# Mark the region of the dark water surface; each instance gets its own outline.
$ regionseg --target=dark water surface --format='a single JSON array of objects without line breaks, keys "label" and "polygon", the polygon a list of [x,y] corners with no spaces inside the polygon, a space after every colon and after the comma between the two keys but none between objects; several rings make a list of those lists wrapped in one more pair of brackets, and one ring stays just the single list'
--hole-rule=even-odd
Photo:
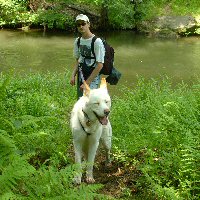
[{"label": "dark water surface", "polygon": [[[162,75],[166,75],[172,78],[173,82],[177,83],[183,80],[186,82],[190,82],[196,79],[196,77],[200,75],[200,38],[196,37],[192,37],[175,39],[163,39],[149,38],[145,36],[136,34],[133,32],[129,31],[127,32],[121,32],[101,33],[100,36],[104,36],[107,40],[115,49],[115,65],[123,74],[119,85],[132,85],[137,80],[137,75],[149,78],[154,78]],[[4,30],[0,30],[0,71],[6,71],[14,68],[17,73],[22,73],[37,72],[46,73],[47,71],[54,72],[56,71],[61,72],[72,71],[74,61],[73,54],[73,43],[76,36],[75,34],[60,33],[56,32],[52,33],[44,33],[40,31],[32,31],[28,32]]]}]

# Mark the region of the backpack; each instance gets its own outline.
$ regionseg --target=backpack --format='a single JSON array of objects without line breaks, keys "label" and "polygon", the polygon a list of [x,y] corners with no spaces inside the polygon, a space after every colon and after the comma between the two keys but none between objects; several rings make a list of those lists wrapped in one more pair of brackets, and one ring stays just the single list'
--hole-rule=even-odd
[{"label": "backpack", "polygon": [[[113,47],[111,47],[103,38],[102,41],[105,49],[105,53],[103,67],[100,72],[100,74],[109,75],[112,73],[113,66],[114,60],[114,52],[115,54]],[[95,61],[93,65],[92,66],[95,64],[96,60],[96,58],[94,50],[94,42],[95,42],[97,38],[95,35],[92,39],[91,46],[92,54],[94,55]],[[77,41],[77,45],[79,49],[80,46],[80,36]],[[83,57],[88,58],[94,58],[92,57],[87,57],[83,56]]]}]

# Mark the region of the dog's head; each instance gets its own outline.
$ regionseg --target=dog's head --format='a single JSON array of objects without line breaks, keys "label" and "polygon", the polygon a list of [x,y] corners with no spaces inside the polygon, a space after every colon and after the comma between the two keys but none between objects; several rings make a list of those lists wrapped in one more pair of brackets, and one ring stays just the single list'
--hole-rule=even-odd
[{"label": "dog's head", "polygon": [[86,107],[91,110],[94,115],[99,121],[102,125],[106,125],[108,123],[108,119],[107,118],[110,112],[111,104],[111,99],[108,93],[107,86],[107,84],[105,78],[102,78],[100,86],[100,88],[96,89],[90,89],[88,85],[84,81],[84,95],[87,99]]}]

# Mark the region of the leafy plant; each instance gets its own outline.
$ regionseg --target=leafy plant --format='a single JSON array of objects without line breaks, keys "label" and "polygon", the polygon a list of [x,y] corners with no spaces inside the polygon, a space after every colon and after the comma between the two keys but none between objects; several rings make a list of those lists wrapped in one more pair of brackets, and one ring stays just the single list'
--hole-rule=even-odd
[{"label": "leafy plant", "polygon": [[[172,88],[170,83],[170,79],[154,80],[147,81],[140,77],[136,87],[131,89],[127,88],[123,89],[124,98],[115,97],[112,115],[112,121],[117,122],[113,124],[113,129],[116,130],[114,136],[114,145],[121,151],[116,156],[124,160],[131,162],[125,155],[135,155],[133,163],[137,168],[143,174],[137,182],[138,189],[140,188],[146,199],[199,199],[199,152],[199,133],[200,127],[199,108],[199,86],[194,87],[194,89],[190,89],[187,85],[183,84],[179,85],[176,89]],[[146,191],[144,193],[144,187]]]},{"label": "leafy plant", "polygon": [[[123,96],[112,96],[113,101],[112,112],[110,118],[113,130],[113,159],[118,165],[130,169],[131,174],[134,170],[138,173],[131,182],[123,183],[121,198],[132,199],[145,199],[149,200],[158,199],[186,199],[194,200],[199,199],[199,181],[200,177],[199,170],[200,156],[199,152],[200,142],[199,138],[200,128],[200,82],[190,86],[183,83],[173,88],[169,78],[147,80],[139,76],[136,87],[122,89]],[[0,101],[0,199],[7,199],[109,199],[105,196],[98,191],[103,185],[83,185],[75,188],[72,182],[75,167],[72,160],[72,143],[69,125],[69,115],[75,100],[75,90],[68,86],[68,74],[49,73],[45,74],[31,74],[23,76],[1,75],[0,88],[2,93]],[[133,192],[129,184],[133,185],[137,192]],[[121,170],[122,174],[116,175],[120,177],[125,173]]]},{"label": "leafy plant", "polygon": [[75,94],[67,85],[67,80],[68,74],[62,75],[56,73],[43,75],[39,74],[31,74],[23,77],[19,76],[11,77],[8,75],[2,75],[1,78],[2,87],[1,88],[4,92],[3,96],[0,100],[1,109],[0,114],[1,123],[0,128],[0,199],[39,199],[43,198],[48,199],[106,199],[104,195],[98,194],[98,190],[103,186],[99,185],[82,185],[79,187],[74,187],[72,179],[75,167],[73,165],[71,151],[71,134],[69,128],[68,114],[70,113]]},{"label": "leafy plant", "polygon": [[5,0],[0,0],[0,5],[1,15],[0,22],[0,26],[6,25],[15,26],[19,24],[24,25],[22,26],[30,24],[34,22],[36,16],[35,14],[31,14],[26,8],[27,4],[26,5],[25,1],[11,0],[3,1]]},{"label": "leafy plant", "polygon": [[39,24],[46,25],[50,29],[56,28],[57,29],[65,29],[71,30],[74,26],[74,20],[67,12],[63,12],[58,8],[59,9],[45,10],[47,11],[39,10],[38,11],[38,16],[37,20]]},{"label": "leafy plant", "polygon": [[115,29],[131,29],[135,28],[135,13],[134,6],[130,4],[130,1],[123,2],[125,1],[121,0],[120,1],[116,1],[114,4],[110,1],[109,5],[108,3],[109,22],[111,26]]}]

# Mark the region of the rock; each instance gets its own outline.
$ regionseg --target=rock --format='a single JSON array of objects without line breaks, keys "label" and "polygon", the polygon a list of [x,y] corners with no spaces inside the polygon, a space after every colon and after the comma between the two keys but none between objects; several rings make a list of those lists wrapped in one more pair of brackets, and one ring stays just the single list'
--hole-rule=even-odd
[{"label": "rock", "polygon": [[146,21],[144,21],[136,26],[140,32],[144,32],[147,33],[151,36],[164,37],[179,37],[180,35],[197,34],[200,27],[200,20],[196,20],[194,17],[190,16],[160,16],[162,17],[157,17],[152,20]]}]

